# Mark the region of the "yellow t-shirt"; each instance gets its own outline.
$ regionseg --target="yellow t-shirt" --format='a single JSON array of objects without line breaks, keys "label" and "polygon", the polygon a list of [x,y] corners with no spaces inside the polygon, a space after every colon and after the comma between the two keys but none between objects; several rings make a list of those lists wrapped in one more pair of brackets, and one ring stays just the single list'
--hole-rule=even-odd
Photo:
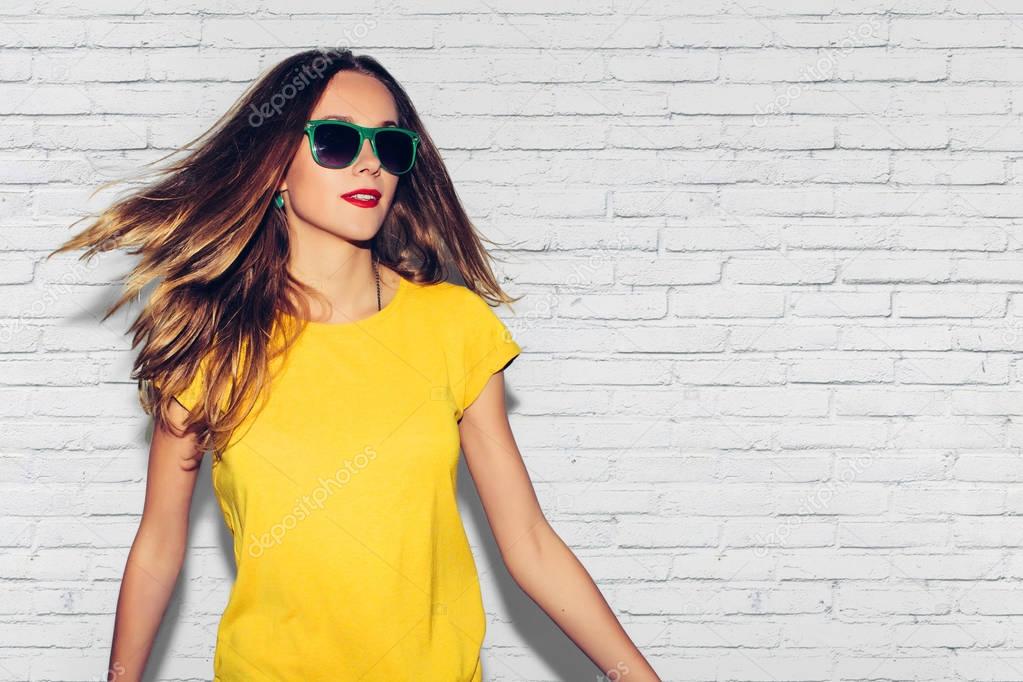
[{"label": "yellow t-shirt", "polygon": [[[522,351],[486,300],[464,287],[446,282],[424,286],[402,278],[396,296],[380,311],[358,323],[309,323],[274,376],[265,406],[244,422],[211,472],[215,494],[233,537],[237,576],[219,625],[214,656],[215,682],[301,681],[418,682],[478,682],[483,679],[480,652],[486,625],[477,571],[456,504],[456,479],[460,442],[457,422],[491,377]],[[195,402],[199,379],[176,399],[189,409]]]}]

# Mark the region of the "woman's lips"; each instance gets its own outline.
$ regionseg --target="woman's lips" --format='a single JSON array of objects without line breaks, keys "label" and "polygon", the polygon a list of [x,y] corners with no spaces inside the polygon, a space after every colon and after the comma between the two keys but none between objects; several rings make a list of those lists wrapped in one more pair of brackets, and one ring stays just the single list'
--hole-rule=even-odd
[{"label": "woman's lips", "polygon": [[341,198],[356,206],[367,208],[371,208],[378,205],[380,196],[375,190],[357,190],[340,196]]}]

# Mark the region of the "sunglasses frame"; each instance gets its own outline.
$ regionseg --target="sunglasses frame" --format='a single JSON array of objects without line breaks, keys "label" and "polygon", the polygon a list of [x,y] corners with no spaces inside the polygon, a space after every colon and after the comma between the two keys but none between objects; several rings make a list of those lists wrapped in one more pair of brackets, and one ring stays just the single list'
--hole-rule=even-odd
[{"label": "sunglasses frame", "polygon": [[[308,137],[310,149],[314,160],[320,166],[331,169],[339,169],[349,167],[357,160],[366,139],[369,139],[373,153],[381,163],[381,168],[394,175],[402,175],[412,170],[415,164],[420,137],[418,133],[410,129],[393,126],[375,127],[367,127],[345,121],[334,119],[316,119],[307,121],[304,127],[304,133]],[[359,140],[356,155],[347,165],[338,167],[326,165],[319,160],[314,141],[316,129],[323,125],[340,125],[356,130],[359,135]],[[412,140],[412,161],[406,170],[396,173],[384,167],[376,146],[376,134],[381,131],[397,131],[408,134]]]}]

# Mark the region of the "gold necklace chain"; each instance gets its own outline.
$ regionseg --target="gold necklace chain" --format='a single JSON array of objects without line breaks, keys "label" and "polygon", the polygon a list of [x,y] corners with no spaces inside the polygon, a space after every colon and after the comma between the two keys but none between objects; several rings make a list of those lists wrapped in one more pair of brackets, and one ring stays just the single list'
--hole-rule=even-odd
[{"label": "gold necklace chain", "polygon": [[378,307],[379,312],[382,308],[381,304],[380,283],[380,279],[379,272],[377,268],[377,263],[375,257],[370,259],[371,261],[375,276]]}]

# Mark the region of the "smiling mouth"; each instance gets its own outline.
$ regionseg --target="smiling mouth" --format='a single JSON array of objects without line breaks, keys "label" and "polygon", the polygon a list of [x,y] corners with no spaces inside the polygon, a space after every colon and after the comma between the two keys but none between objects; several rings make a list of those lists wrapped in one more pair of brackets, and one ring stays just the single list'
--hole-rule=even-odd
[{"label": "smiling mouth", "polygon": [[364,192],[356,191],[341,196],[341,198],[356,206],[365,207],[375,207],[379,202],[379,195],[369,192]]}]

